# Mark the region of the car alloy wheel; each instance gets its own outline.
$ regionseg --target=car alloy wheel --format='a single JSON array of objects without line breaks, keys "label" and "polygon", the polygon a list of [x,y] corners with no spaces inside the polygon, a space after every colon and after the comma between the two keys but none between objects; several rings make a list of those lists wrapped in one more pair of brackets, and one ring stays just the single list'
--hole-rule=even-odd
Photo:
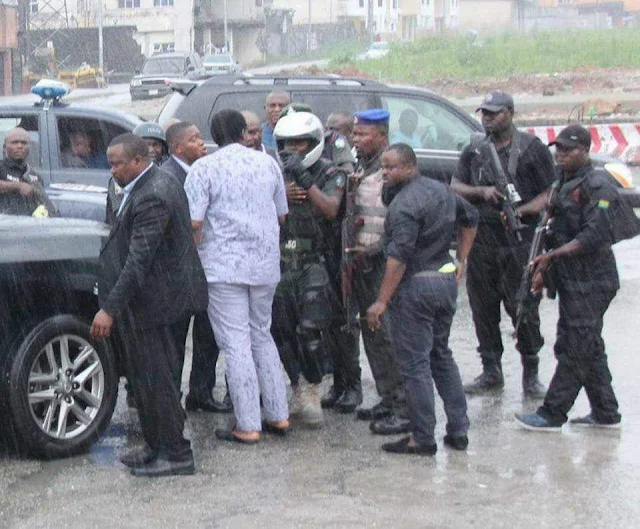
[{"label": "car alloy wheel", "polygon": [[69,334],[64,334],[53,339],[43,347],[31,366],[28,383],[28,397],[32,416],[44,433],[57,439],[70,439],[84,432],[95,419],[102,404],[105,391],[105,374],[100,358],[94,347],[80,336]]}]

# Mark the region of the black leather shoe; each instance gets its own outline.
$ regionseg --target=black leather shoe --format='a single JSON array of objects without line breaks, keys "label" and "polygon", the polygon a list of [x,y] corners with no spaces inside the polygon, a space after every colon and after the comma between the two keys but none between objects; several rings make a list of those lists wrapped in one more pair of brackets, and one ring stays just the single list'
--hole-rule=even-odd
[{"label": "black leather shoe", "polygon": [[370,428],[371,432],[378,435],[395,435],[403,433],[408,433],[410,430],[410,422],[407,420],[401,419],[394,415],[388,416],[390,417],[370,422]]},{"label": "black leather shoe", "polygon": [[339,399],[343,394],[344,390],[336,387],[335,385],[332,385],[328,391],[322,396],[321,401],[321,408],[326,409],[332,408]]},{"label": "black leather shoe", "polygon": [[405,437],[395,442],[383,444],[381,449],[389,453],[402,454],[407,454],[429,456],[435,455],[437,451],[437,444],[429,445],[419,445],[411,446],[409,445],[410,437]]},{"label": "black leather shoe", "polygon": [[195,473],[195,466],[193,458],[182,461],[171,461],[162,457],[158,457],[151,462],[143,466],[131,468],[131,474],[138,477],[160,477],[174,475],[191,475]]},{"label": "black leather shoe", "polygon": [[233,413],[233,408],[230,399],[225,398],[222,402],[218,402],[212,397],[196,398],[190,394],[186,397],[185,404],[186,411],[194,411],[201,410],[214,413]]},{"label": "black leather shoe", "polygon": [[348,389],[343,393],[334,405],[334,409],[340,413],[352,413],[362,402],[362,393],[354,389]]},{"label": "black leather shoe", "polygon": [[444,436],[444,444],[449,447],[459,451],[465,451],[468,446],[468,435],[457,435],[453,436],[448,434]]},{"label": "black leather shoe", "polygon": [[372,421],[382,419],[388,417],[392,414],[393,410],[389,407],[380,403],[379,403],[370,408],[364,408],[357,410],[357,414],[356,416],[358,420]]},{"label": "black leather shoe", "polygon": [[144,446],[143,448],[135,449],[123,455],[120,459],[121,462],[128,467],[138,467],[146,465],[150,463],[157,458],[157,452],[148,446]]}]

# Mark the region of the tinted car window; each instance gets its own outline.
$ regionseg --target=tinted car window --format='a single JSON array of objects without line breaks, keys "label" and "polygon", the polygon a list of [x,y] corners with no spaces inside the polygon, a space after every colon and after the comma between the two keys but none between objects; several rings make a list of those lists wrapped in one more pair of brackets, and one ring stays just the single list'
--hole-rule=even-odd
[{"label": "tinted car window", "polygon": [[351,92],[343,91],[338,94],[329,92],[293,92],[293,101],[300,102],[310,105],[316,115],[325,123],[329,115],[334,112],[342,111],[350,113],[376,107],[378,99],[373,93],[361,92]]},{"label": "tinted car window", "polygon": [[[211,117],[222,109],[249,110],[257,114],[261,120],[265,119],[264,104],[268,92],[260,91],[262,92],[242,92],[221,94],[217,98],[213,106],[212,111],[207,122],[207,130],[201,130],[201,134],[206,141],[212,141],[210,130]],[[201,118],[196,117],[192,122],[197,123],[201,122]]]},{"label": "tinted car window", "polygon": [[[16,127],[20,127],[24,129],[28,132],[31,141],[28,162],[34,168],[42,168],[42,154],[40,144],[40,140],[39,121],[38,114],[32,113],[7,113],[0,116],[0,145],[3,145],[5,136],[8,131]],[[4,159],[4,152],[0,150],[0,159]]]},{"label": "tinted car window", "polygon": [[472,130],[468,123],[450,109],[426,98],[420,98],[401,95],[395,96],[382,95],[382,107],[390,111],[389,135],[391,143],[400,142],[408,143],[415,149],[428,149],[452,151],[460,151],[469,143]]},{"label": "tinted car window", "polygon": [[144,74],[159,74],[166,73],[179,74],[184,71],[184,58],[150,58],[145,63],[142,72]]}]

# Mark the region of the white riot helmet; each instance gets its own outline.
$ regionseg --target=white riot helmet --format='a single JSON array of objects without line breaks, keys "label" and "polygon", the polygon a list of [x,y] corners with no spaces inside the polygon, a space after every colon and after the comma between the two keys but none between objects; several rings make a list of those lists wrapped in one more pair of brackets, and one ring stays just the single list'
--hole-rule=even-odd
[{"label": "white riot helmet", "polygon": [[290,139],[310,139],[314,144],[313,148],[307,153],[302,162],[304,167],[308,168],[320,159],[324,148],[324,129],[322,124],[318,117],[311,113],[307,112],[295,112],[284,116],[278,120],[273,132],[273,135],[277,143],[279,152],[284,151],[285,140]]}]

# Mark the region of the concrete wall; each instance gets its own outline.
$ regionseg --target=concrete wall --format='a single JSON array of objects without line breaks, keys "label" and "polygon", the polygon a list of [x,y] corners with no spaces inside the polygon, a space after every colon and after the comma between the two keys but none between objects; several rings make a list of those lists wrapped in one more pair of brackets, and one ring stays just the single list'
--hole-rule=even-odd
[{"label": "concrete wall", "polygon": [[18,7],[0,4],[0,96],[13,94],[13,85],[19,85],[19,83],[14,83],[13,56],[17,52],[18,44]]},{"label": "concrete wall", "polygon": [[150,57],[154,52],[154,45],[174,42],[175,51],[191,51],[193,47],[193,0],[174,0],[174,7],[153,7],[153,0],[140,0],[140,8],[118,8],[118,0],[104,0],[104,9],[103,14],[104,24],[113,26],[122,25],[133,25],[137,27],[136,41],[140,44],[143,54]]},{"label": "concrete wall", "polygon": [[512,0],[461,0],[459,12],[459,28],[466,29],[488,30],[498,32],[513,27],[514,5]]}]

